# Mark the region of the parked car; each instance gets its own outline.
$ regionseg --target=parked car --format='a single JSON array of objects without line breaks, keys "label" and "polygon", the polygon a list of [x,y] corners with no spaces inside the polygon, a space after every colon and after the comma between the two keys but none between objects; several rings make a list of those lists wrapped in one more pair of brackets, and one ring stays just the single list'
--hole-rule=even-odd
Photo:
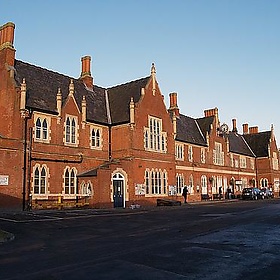
[{"label": "parked car", "polygon": [[242,199],[249,199],[253,200],[262,199],[264,198],[264,194],[262,193],[261,192],[258,188],[251,187],[249,188],[244,188],[242,192]]},{"label": "parked car", "polygon": [[269,189],[267,188],[263,188],[259,191],[261,191],[261,193],[264,197],[265,198],[269,199],[267,198],[273,198],[274,197],[274,193]]}]

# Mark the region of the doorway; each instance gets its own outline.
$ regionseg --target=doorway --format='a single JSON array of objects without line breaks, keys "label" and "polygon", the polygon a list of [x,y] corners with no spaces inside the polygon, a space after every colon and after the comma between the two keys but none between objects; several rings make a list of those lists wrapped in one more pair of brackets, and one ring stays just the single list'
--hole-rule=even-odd
[{"label": "doorway", "polygon": [[113,177],[113,195],[114,207],[116,208],[120,207],[124,207],[124,177],[122,174],[118,173],[116,173]]}]

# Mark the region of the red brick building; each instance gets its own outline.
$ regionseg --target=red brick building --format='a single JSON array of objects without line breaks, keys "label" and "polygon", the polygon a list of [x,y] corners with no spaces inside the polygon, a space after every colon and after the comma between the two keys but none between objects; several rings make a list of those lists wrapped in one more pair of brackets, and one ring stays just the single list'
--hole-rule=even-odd
[{"label": "red brick building", "polygon": [[16,59],[13,42],[15,25],[11,22],[0,27],[0,158],[0,206],[9,206],[20,205],[24,208],[31,204],[33,208],[78,206],[89,205],[93,207],[129,207],[136,204],[155,204],[158,198],[183,200],[181,195],[183,186],[188,186],[189,194],[188,199],[199,201],[205,198],[215,199],[221,191],[223,196],[229,193],[237,197],[244,187],[250,185],[270,187],[278,196],[279,190],[279,155],[272,127],[269,131],[259,132],[257,127],[250,127],[244,123],[242,133],[238,133],[235,119],[230,130],[226,124],[220,124],[217,108],[205,110],[203,117],[195,119],[180,113],[176,93],[171,93],[169,108],[166,106],[156,78],[156,70],[153,64],[149,76],[110,88],[106,88],[95,85],[91,73],[91,59],[88,55],[81,59],[81,76],[75,79]]}]

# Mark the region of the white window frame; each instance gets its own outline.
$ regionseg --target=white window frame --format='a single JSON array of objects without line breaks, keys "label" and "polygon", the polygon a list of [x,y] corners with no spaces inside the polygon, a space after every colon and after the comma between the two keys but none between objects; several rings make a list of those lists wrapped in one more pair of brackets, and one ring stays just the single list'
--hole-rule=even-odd
[{"label": "white window frame", "polygon": [[240,156],[240,168],[246,168],[247,166],[246,161],[246,157],[244,156]]},{"label": "white window frame", "polygon": [[224,152],[222,150],[222,143],[216,142],[215,143],[215,149],[213,151],[213,164],[216,165],[223,166],[224,164]]},{"label": "white window frame", "polygon": [[188,160],[189,162],[193,162],[193,148],[190,144],[188,147]]},{"label": "white window frame", "polygon": [[165,196],[168,194],[167,181],[167,174],[166,170],[156,169],[146,169],[145,172],[145,180],[146,192],[145,196]]},{"label": "white window frame", "polygon": [[206,161],[206,153],[205,148],[201,148],[201,163],[205,163]]},{"label": "white window frame", "polygon": [[[76,146],[78,145],[78,128],[79,130],[78,122],[78,118],[75,116],[70,115],[66,115],[65,120],[65,125],[64,123],[65,128],[64,133],[65,134],[64,141],[65,145]],[[69,123],[68,125],[68,121],[69,119]]]},{"label": "white window frame", "polygon": [[184,145],[182,144],[176,143],[175,146],[175,152],[176,160],[184,160]]},{"label": "white window frame", "polygon": [[63,193],[65,196],[66,197],[72,197],[77,195],[78,194],[77,185],[77,172],[76,168],[71,168],[68,166],[67,166],[64,171],[64,174],[63,179],[64,177],[63,184]]},{"label": "white window frame", "polygon": [[[34,113],[34,141],[36,142],[40,142],[49,143],[50,141],[50,127],[51,119],[50,117],[43,114]],[[39,123],[41,125],[38,125],[38,121]]]},{"label": "white window frame", "polygon": [[177,172],[176,177],[176,193],[177,195],[181,195],[182,193],[183,188],[185,185],[184,175],[182,174],[178,174]]},{"label": "white window frame", "polygon": [[150,151],[164,153],[168,152],[167,151],[167,133],[163,131],[162,126],[162,119],[156,118],[157,117],[148,116],[148,127],[144,127],[144,146],[145,150]]},{"label": "white window frame", "polygon": [[[102,149],[102,142],[103,144],[102,137],[102,129],[99,127],[92,126],[90,130],[90,147],[94,149]],[[98,134],[100,135],[97,135]]]}]

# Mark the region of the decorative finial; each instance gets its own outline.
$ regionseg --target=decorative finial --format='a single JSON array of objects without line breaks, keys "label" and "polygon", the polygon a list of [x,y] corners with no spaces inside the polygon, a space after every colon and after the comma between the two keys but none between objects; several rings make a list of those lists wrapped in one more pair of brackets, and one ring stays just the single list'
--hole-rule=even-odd
[{"label": "decorative finial", "polygon": [[155,65],[156,64],[152,63],[151,70],[151,75],[155,75],[156,74],[156,70]]}]

